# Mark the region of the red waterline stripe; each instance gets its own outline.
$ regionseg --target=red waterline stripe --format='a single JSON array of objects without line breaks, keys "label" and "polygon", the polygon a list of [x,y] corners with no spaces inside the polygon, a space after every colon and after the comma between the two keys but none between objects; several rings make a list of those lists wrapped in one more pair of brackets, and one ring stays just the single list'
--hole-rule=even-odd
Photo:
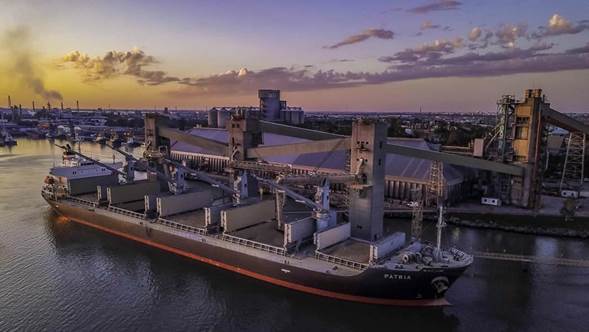
[{"label": "red waterline stripe", "polygon": [[110,229],[105,227],[88,222],[80,219],[67,217],[69,219],[84,225],[115,235],[147,245],[182,256],[186,257],[247,276],[276,285],[303,292],[326,297],[343,300],[371,304],[403,306],[437,306],[450,305],[445,299],[403,300],[374,298],[340,293],[319,289],[277,279],[251,271],[247,270],[217,261],[165,245]]}]

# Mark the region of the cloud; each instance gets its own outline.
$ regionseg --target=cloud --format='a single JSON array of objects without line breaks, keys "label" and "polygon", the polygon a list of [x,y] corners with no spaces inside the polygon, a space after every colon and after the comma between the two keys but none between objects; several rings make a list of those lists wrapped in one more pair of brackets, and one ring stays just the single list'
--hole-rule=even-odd
[{"label": "cloud", "polygon": [[421,23],[420,28],[421,31],[432,29],[438,29],[442,27],[438,24],[433,24],[431,20],[426,20]]},{"label": "cloud", "polygon": [[[318,70],[312,65],[293,67],[275,67],[256,70],[245,68],[203,77],[191,77],[179,78],[168,76],[164,71],[149,71],[144,68],[158,62],[138,49],[128,52],[109,52],[105,57],[93,58],[79,52],[73,52],[64,57],[64,63],[68,63],[81,70],[88,80],[101,79],[123,75],[130,75],[137,78],[141,83],[154,85],[166,82],[174,82],[167,94],[178,97],[210,96],[228,94],[244,95],[253,93],[263,86],[290,91],[303,91],[344,88],[422,79],[453,77],[486,77],[527,73],[543,73],[567,70],[582,70],[589,69],[589,44],[559,52],[553,52],[554,44],[540,41],[528,48],[520,48],[515,44],[519,38],[529,38],[526,25],[522,24],[517,25],[509,24],[500,27],[496,30],[489,30],[478,27],[473,28],[466,38],[458,38],[446,40],[438,40],[381,57],[377,60],[387,65],[386,69],[379,72],[361,72],[326,70]],[[345,41],[344,45],[362,41],[373,36],[369,33],[367,38],[355,38],[351,41]],[[353,60],[343,58],[335,58],[329,63],[345,63]],[[489,45],[499,45],[490,52],[484,50]]]},{"label": "cloud", "polygon": [[[514,48],[482,54],[474,52],[452,56],[458,42],[439,42],[421,47],[417,57],[404,57],[397,55],[380,58],[391,66],[387,69],[376,73],[362,72],[312,71],[308,69],[277,67],[255,71],[243,69],[196,79],[187,79],[180,82],[186,87],[168,92],[175,97],[189,97],[232,93],[239,94],[248,94],[254,92],[261,87],[270,87],[291,91],[303,91],[351,87],[430,78],[461,77],[486,77],[528,73],[541,73],[568,70],[589,69],[589,45],[559,53],[546,53],[553,48],[553,44],[539,44],[526,49]],[[428,52],[442,52],[442,55],[430,56]]]},{"label": "cloud", "polygon": [[19,26],[6,32],[2,39],[3,48],[6,50],[10,57],[8,61],[11,65],[10,71],[37,95],[38,95],[49,101],[61,101],[63,98],[59,91],[47,89],[44,82],[40,71],[34,63],[34,57],[30,41],[30,32],[28,28],[24,26]]},{"label": "cloud", "polygon": [[391,56],[380,57],[378,61],[385,62],[393,62],[397,61],[410,63],[411,62],[416,62],[424,59],[439,58],[445,55],[454,53],[456,49],[464,48],[464,40],[461,38],[457,38],[453,40],[435,40],[432,44],[427,44],[414,48],[409,48],[402,51],[398,52]]},{"label": "cloud", "polygon": [[426,30],[437,30],[450,31],[452,30],[450,26],[442,26],[438,24],[433,24],[431,20],[426,20],[421,23],[420,27],[420,31],[415,34],[415,36],[422,36]]},{"label": "cloud", "polygon": [[585,46],[577,48],[570,49],[565,52],[568,54],[589,54],[589,44],[588,42]]},{"label": "cloud", "polygon": [[585,20],[578,23],[574,24],[562,16],[558,14],[553,14],[548,21],[548,25],[546,26],[539,27],[538,31],[532,34],[532,38],[539,39],[550,36],[555,36],[569,34],[576,34],[581,32],[585,30],[589,30],[589,23]]},{"label": "cloud", "polygon": [[526,37],[527,25],[522,23],[523,24],[505,24],[500,27],[495,33],[495,37],[497,38],[497,42],[501,47],[508,48],[515,48],[517,39],[524,37]]},{"label": "cloud", "polygon": [[409,9],[407,11],[412,13],[419,14],[425,14],[433,11],[454,10],[459,9],[462,4],[460,1],[448,0],[437,0],[430,2],[420,6]]},{"label": "cloud", "polygon": [[481,37],[482,33],[482,29],[479,27],[474,27],[469,33],[468,38],[471,42],[475,42],[476,41]]},{"label": "cloud", "polygon": [[306,68],[301,69],[282,67],[275,67],[256,71],[249,70],[244,68],[202,78],[188,79],[183,79],[179,83],[186,86],[182,89],[170,91],[169,94],[178,96],[212,95],[230,93],[248,93],[255,91],[261,87],[269,87],[292,91],[303,91],[327,88],[332,88],[349,86],[352,84],[350,77],[351,73],[339,73],[332,70],[328,71],[320,71],[313,72]]},{"label": "cloud", "polygon": [[329,46],[325,46],[324,48],[331,49],[335,49],[343,46],[348,45],[359,43],[367,40],[371,38],[376,38],[381,39],[390,40],[394,38],[394,32],[389,30],[379,29],[368,29],[358,34],[347,37],[343,40],[335,44]]},{"label": "cloud", "polygon": [[86,81],[96,81],[108,79],[124,75],[135,77],[139,83],[150,85],[158,85],[169,82],[175,82],[180,81],[180,78],[167,75],[165,71],[151,70],[145,70],[144,67],[159,63],[153,56],[147,55],[140,49],[135,48],[129,51],[109,51],[104,56],[92,58],[86,54],[79,51],[74,51],[65,55],[61,60],[61,65],[70,65],[81,71]]}]

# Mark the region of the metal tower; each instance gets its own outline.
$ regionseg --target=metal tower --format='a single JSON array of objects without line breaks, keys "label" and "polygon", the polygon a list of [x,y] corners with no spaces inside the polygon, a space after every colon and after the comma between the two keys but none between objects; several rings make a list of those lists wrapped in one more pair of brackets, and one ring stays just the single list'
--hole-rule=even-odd
[{"label": "metal tower", "polygon": [[562,176],[560,184],[560,190],[567,189],[578,189],[583,185],[585,152],[586,146],[586,134],[579,132],[571,132],[568,137],[565,161],[562,173]]},{"label": "metal tower", "polygon": [[515,97],[511,95],[503,95],[501,99],[497,103],[497,107],[498,111],[497,116],[497,124],[494,131],[494,134],[488,144],[495,143],[495,148],[493,151],[491,158],[496,161],[504,162],[509,161],[513,161],[514,154],[513,149],[514,128],[515,124],[514,118],[516,101]]},{"label": "metal tower", "polygon": [[432,161],[430,170],[429,179],[427,190],[427,204],[435,206],[442,204],[445,192],[444,187],[443,162],[439,161]]},{"label": "metal tower", "polygon": [[[492,137],[489,141],[486,147],[486,151],[488,151],[488,157],[492,160],[505,163],[505,162],[512,163],[514,158],[513,140],[515,136],[515,115],[516,101],[515,96],[509,95],[504,95],[497,101],[497,124]],[[511,201],[511,176],[506,174],[493,174],[492,194],[496,195],[503,201],[507,203]]]},{"label": "metal tower", "polygon": [[437,252],[440,252],[441,246],[442,231],[446,224],[444,220],[444,208],[443,210],[444,202],[445,189],[444,185],[443,164],[441,161],[433,161],[431,166],[428,190],[428,201],[432,202],[433,201],[438,210],[438,221],[436,225],[437,231],[437,239],[436,244]]},{"label": "metal tower", "polygon": [[412,208],[411,236],[413,240],[420,241],[422,236],[423,212],[423,206],[422,189],[419,187],[412,189],[412,200],[411,204]]}]

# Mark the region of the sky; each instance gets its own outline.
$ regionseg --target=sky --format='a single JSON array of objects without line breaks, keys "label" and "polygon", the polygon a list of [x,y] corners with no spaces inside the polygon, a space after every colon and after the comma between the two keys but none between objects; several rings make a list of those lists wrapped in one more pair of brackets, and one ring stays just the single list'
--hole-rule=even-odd
[{"label": "sky", "polygon": [[37,105],[63,102],[66,107],[73,107],[78,99],[82,108],[157,108],[202,109],[214,106],[257,105],[257,89],[268,88],[279,89],[290,105],[303,107],[308,111],[382,111],[399,112],[420,110],[438,112],[494,112],[496,100],[503,94],[522,95],[526,88],[543,88],[554,109],[565,112],[589,112],[589,0],[535,0],[507,1],[501,0],[325,1],[186,1],[120,0],[114,1],[0,0],[0,95],[10,95],[14,103],[29,107],[34,99]]}]

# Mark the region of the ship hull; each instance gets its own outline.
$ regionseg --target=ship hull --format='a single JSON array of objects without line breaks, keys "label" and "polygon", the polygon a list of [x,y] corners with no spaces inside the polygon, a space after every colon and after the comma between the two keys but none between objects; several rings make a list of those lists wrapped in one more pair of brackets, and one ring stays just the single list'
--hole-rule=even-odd
[{"label": "ship hull", "polygon": [[383,268],[369,268],[350,277],[305,269],[289,264],[289,257],[285,257],[282,263],[224,248],[202,241],[198,241],[149,227],[149,221],[141,225],[124,222],[115,217],[98,214],[90,209],[60,201],[58,202],[47,200],[54,210],[69,220],[133,241],[241,274],[276,285],[311,294],[343,300],[374,304],[412,306],[427,306],[444,305],[449,304],[436,290],[432,283],[434,279],[444,278],[447,282],[448,288],[463,273],[466,267],[446,269],[425,269],[418,271],[393,271]]}]

